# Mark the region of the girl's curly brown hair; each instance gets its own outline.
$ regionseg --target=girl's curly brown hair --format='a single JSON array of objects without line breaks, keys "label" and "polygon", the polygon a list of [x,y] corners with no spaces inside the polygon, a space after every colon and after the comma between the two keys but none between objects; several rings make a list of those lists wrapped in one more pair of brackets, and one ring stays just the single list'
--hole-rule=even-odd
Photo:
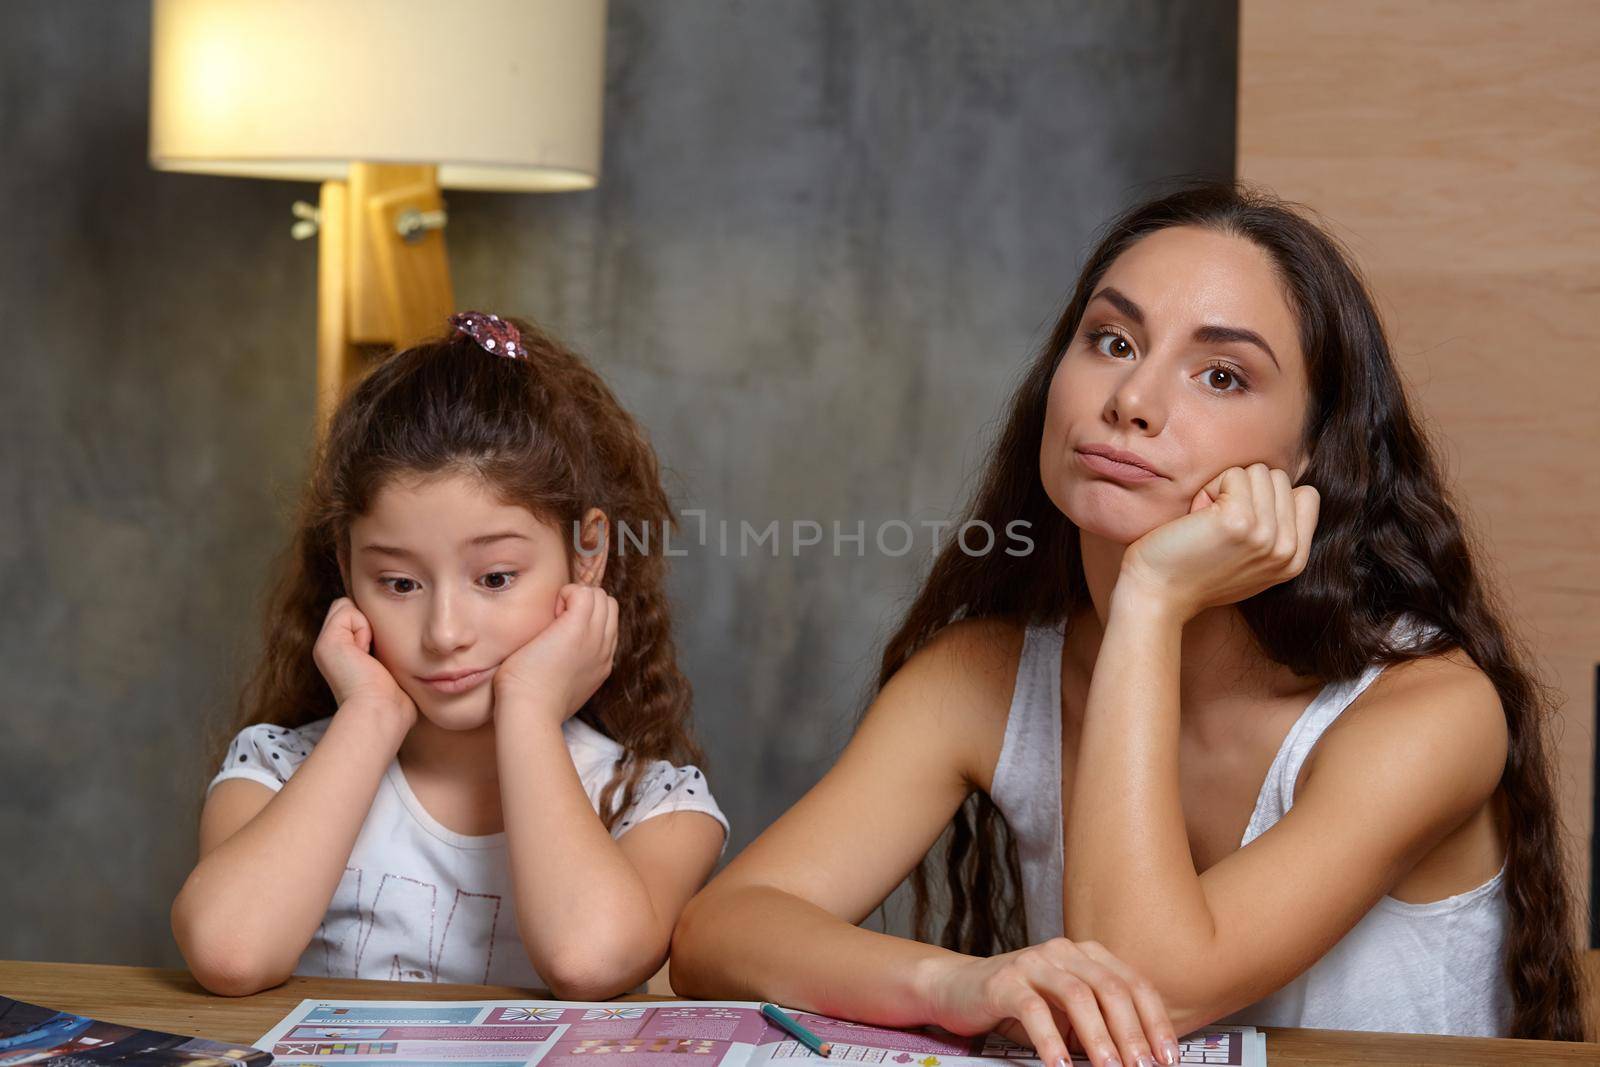
[{"label": "girl's curly brown hair", "polygon": [[[393,478],[465,472],[480,477],[508,504],[521,505],[562,531],[572,530],[591,507],[605,513],[608,557],[601,586],[619,602],[619,630],[613,672],[576,715],[618,743],[626,751],[600,799],[601,818],[611,830],[653,760],[701,764],[702,756],[691,730],[691,686],[678,668],[665,584],[664,554],[641,550],[640,531],[677,529],[656,456],[644,431],[594,370],[562,344],[522,318],[507,318],[521,332],[527,354],[515,359],[487,352],[465,333],[453,331],[386,356],[340,401],[319,444],[298,510],[292,544],[280,561],[265,611],[262,654],[241,691],[232,728],[215,740],[214,767],[233,733],[255,722],[295,727],[330,716],[337,710],[332,693],[313,660],[312,650],[332,601],[344,594],[338,557],[352,525]],[[623,548],[616,531],[632,531],[632,540]],[[563,535],[570,561],[577,559],[575,546]]]},{"label": "girl's curly brown hair", "polygon": [[[1080,273],[1067,306],[1015,392],[1010,413],[962,521],[983,521],[993,530],[1024,519],[1036,546],[1030,555],[968,555],[953,540],[941,553],[881,659],[878,689],[940,629],[961,618],[1004,617],[1020,623],[1058,624],[1088,600],[1076,526],[1046,497],[1038,462],[1050,382],[1100,278],[1117,256],[1143,237],[1168,226],[1197,226],[1249,240],[1268,253],[1296,312],[1310,386],[1302,446],[1311,461],[1301,480],[1321,493],[1319,520],[1308,563],[1300,575],[1237,604],[1265,655],[1299,674],[1346,681],[1372,662],[1391,664],[1461,648],[1499,691],[1511,743],[1501,782],[1509,818],[1505,883],[1510,920],[1503,966],[1513,1001],[1509,1037],[1583,1040],[1586,1028],[1572,886],[1560,834],[1547,726],[1553,700],[1532,669],[1508,613],[1480,577],[1479,553],[1450,498],[1436,450],[1413,414],[1372,299],[1351,259],[1329,234],[1274,196],[1239,183],[1202,180],[1134,206],[1108,224]],[[1025,945],[1016,844],[991,798],[974,792],[946,830],[943,863],[950,910],[940,940],[948,948],[983,956]],[[915,937],[926,941],[937,849],[912,874]],[[1443,632],[1411,648],[1391,648],[1385,636],[1398,615],[1414,613]]]}]

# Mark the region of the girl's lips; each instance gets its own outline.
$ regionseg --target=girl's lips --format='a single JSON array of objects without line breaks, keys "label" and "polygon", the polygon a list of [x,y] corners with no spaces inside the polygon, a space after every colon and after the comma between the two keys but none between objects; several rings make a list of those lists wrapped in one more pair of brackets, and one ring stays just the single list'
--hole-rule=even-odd
[{"label": "girl's lips", "polygon": [[476,687],[491,676],[496,668],[491,667],[455,679],[434,681],[419,679],[429,686],[440,692],[451,694],[461,693]]},{"label": "girl's lips", "polygon": [[1156,479],[1160,476],[1146,469],[1123,463],[1098,455],[1081,451],[1074,451],[1076,455],[1084,465],[1095,472],[1116,480],[1128,482],[1143,481]]}]

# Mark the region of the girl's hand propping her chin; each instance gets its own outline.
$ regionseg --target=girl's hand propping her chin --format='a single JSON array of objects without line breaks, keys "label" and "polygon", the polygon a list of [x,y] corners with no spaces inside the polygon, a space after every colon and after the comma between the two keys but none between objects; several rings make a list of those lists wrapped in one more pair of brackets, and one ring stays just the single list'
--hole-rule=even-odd
[{"label": "girl's hand propping her chin", "polygon": [[1035,1050],[1046,1067],[1055,1067],[1068,1056],[1070,1034],[1096,1067],[1116,1061],[1124,1065],[1178,1064],[1179,1053],[1175,1033],[1161,998],[1152,985],[1096,942],[1057,938],[993,957],[960,959],[942,966],[931,990],[932,1022],[962,1036],[993,1031]]},{"label": "girl's hand propping her chin", "polygon": [[499,716],[508,703],[537,702],[563,722],[582,706],[611,673],[618,635],[618,602],[601,588],[570,582],[559,590],[553,622],[501,663],[493,678],[495,716]]},{"label": "girl's hand propping her chin", "polygon": [[377,706],[394,709],[407,730],[414,723],[418,712],[415,704],[384,666],[372,654],[373,632],[369,622],[348,596],[333,600],[313,649],[314,662],[329,685],[339,707],[353,700],[369,701]]},{"label": "girl's hand propping her chin", "polygon": [[1292,486],[1287,472],[1258,462],[1248,468],[1230,467],[1197,492],[1188,514],[1155,528],[1127,547],[1117,585],[1127,582],[1159,598],[1187,620],[1206,609],[1237,602],[1297,576],[1306,567],[1320,506],[1320,493],[1310,485]]}]

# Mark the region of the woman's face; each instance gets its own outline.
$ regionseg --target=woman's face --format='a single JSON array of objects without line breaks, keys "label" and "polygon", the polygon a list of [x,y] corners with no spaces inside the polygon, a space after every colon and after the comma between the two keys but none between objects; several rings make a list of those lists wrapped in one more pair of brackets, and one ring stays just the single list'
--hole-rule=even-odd
[{"label": "woman's face", "polygon": [[[371,508],[351,525],[347,589],[374,631],[373,653],[429,721],[445,729],[462,730],[483,726],[492,717],[492,671],[512,653],[543,631],[554,618],[559,590],[572,579],[563,533],[521,506],[503,504],[477,477],[450,474],[392,482],[380,491]],[[483,673],[461,692],[445,692],[425,679],[469,670]]]},{"label": "woman's face", "polygon": [[[1226,468],[1261,462],[1287,471],[1294,482],[1303,471],[1299,447],[1308,388],[1297,325],[1266,253],[1246,239],[1188,226],[1157,230],[1123,252],[1101,277],[1051,381],[1040,457],[1042,482],[1050,499],[1082,530],[1126,546],[1159,525],[1187,514],[1198,491]],[[1098,469],[1079,450],[1097,444],[1137,454],[1159,474],[1141,481],[1128,477],[1126,468]]]}]

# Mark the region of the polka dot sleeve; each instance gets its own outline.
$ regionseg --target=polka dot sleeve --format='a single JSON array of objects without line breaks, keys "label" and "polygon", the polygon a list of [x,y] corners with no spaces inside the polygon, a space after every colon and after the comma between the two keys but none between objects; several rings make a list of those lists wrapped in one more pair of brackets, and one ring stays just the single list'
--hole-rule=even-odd
[{"label": "polka dot sleeve", "polygon": [[279,790],[310,752],[316,740],[320,739],[324,723],[314,723],[296,730],[269,724],[255,724],[240,731],[231,742],[219,771],[207,787],[207,795],[219,783],[228,779],[239,778],[256,781],[275,791]]},{"label": "polka dot sleeve", "polygon": [[724,827],[723,852],[727,849],[729,822],[712,795],[701,771],[693,765],[675,766],[664,760],[659,760],[643,776],[634,803],[624,810],[612,833],[618,837],[651,818],[677,811],[698,811],[712,816]]}]

